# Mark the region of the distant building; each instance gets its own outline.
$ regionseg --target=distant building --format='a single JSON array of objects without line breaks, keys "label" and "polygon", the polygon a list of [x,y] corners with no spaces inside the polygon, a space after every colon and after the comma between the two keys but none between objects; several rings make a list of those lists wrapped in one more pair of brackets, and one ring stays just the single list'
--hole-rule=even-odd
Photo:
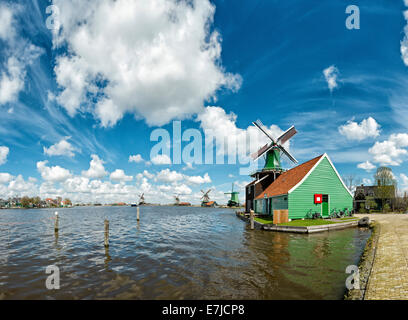
[{"label": "distant building", "polygon": [[378,210],[382,210],[383,201],[384,199],[384,205],[387,204],[392,207],[395,201],[396,195],[396,188],[394,185],[381,187],[386,188],[384,194],[386,198],[382,199],[380,198],[378,190],[378,186],[365,186],[362,184],[361,186],[357,186],[355,191],[354,198],[354,204],[353,206],[355,210],[359,210],[363,202],[365,209],[370,210],[369,204],[371,200],[375,202],[377,207],[375,208]]}]

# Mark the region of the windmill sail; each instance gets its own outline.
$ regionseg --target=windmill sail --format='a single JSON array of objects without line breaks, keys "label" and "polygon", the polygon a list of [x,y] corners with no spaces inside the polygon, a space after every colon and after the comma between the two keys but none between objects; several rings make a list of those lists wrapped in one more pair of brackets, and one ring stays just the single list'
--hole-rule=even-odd
[{"label": "windmill sail", "polygon": [[256,152],[252,154],[251,155],[252,159],[254,160],[260,157],[261,156],[271,148],[272,146],[271,144],[267,144],[261,148]]},{"label": "windmill sail", "polygon": [[280,136],[277,140],[278,143],[280,144],[284,144],[286,142],[291,138],[297,133],[297,131],[294,126],[292,126]]},{"label": "windmill sail", "polygon": [[278,137],[276,141],[269,133],[268,135],[267,130],[260,120],[256,120],[253,124],[271,140],[271,143],[265,145],[256,152],[250,155],[255,160],[265,153],[268,155],[266,160],[264,169],[275,169],[282,170],[280,163],[280,152],[284,153],[292,162],[297,163],[297,161],[283,146],[283,144],[293,137],[297,132],[294,126],[292,126]]}]

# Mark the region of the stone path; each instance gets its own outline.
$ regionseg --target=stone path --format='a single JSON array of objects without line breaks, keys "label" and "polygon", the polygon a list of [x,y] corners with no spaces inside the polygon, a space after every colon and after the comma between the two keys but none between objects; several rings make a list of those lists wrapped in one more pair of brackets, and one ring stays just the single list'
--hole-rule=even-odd
[{"label": "stone path", "polygon": [[355,215],[359,217],[368,216],[372,219],[380,223],[380,234],[376,253],[374,263],[369,280],[365,296],[365,300],[387,300],[389,299],[408,300],[408,214],[372,214],[368,215]]}]

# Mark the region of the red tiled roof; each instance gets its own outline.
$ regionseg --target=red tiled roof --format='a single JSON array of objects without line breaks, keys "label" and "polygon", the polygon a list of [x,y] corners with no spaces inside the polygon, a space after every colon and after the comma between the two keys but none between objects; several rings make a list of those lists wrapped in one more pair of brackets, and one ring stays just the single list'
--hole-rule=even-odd
[{"label": "red tiled roof", "polygon": [[264,198],[264,194],[266,193],[268,197],[276,196],[280,195],[287,194],[291,188],[292,188],[304,178],[304,177],[313,167],[320,159],[323,155],[317,157],[295,167],[283,173],[271,184],[267,187],[263,193],[259,195],[256,199],[260,199]]}]

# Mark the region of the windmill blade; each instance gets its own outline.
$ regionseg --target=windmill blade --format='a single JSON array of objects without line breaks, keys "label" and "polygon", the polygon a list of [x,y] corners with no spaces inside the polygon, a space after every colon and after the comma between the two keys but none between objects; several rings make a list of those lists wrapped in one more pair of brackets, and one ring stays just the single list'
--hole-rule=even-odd
[{"label": "windmill blade", "polygon": [[252,154],[251,155],[252,159],[255,160],[261,156],[266,152],[270,150],[273,146],[272,142],[271,144],[267,144],[261,148],[256,152]]},{"label": "windmill blade", "polygon": [[210,193],[211,189],[209,189],[205,194],[207,197],[209,193]]},{"label": "windmill blade", "polygon": [[201,189],[201,191],[204,195],[206,193]]},{"label": "windmill blade", "polygon": [[293,137],[297,132],[297,131],[294,126],[291,126],[288,130],[283,133],[277,140],[277,143],[282,144],[283,144]]},{"label": "windmill blade", "polygon": [[269,135],[263,127],[264,127],[264,126],[260,120],[258,120],[254,122],[251,122],[262,131],[274,144],[276,144],[275,140]]},{"label": "windmill blade", "polygon": [[299,162],[284,148],[284,147],[280,145],[278,145],[278,146],[281,150],[292,162],[297,163]]}]

